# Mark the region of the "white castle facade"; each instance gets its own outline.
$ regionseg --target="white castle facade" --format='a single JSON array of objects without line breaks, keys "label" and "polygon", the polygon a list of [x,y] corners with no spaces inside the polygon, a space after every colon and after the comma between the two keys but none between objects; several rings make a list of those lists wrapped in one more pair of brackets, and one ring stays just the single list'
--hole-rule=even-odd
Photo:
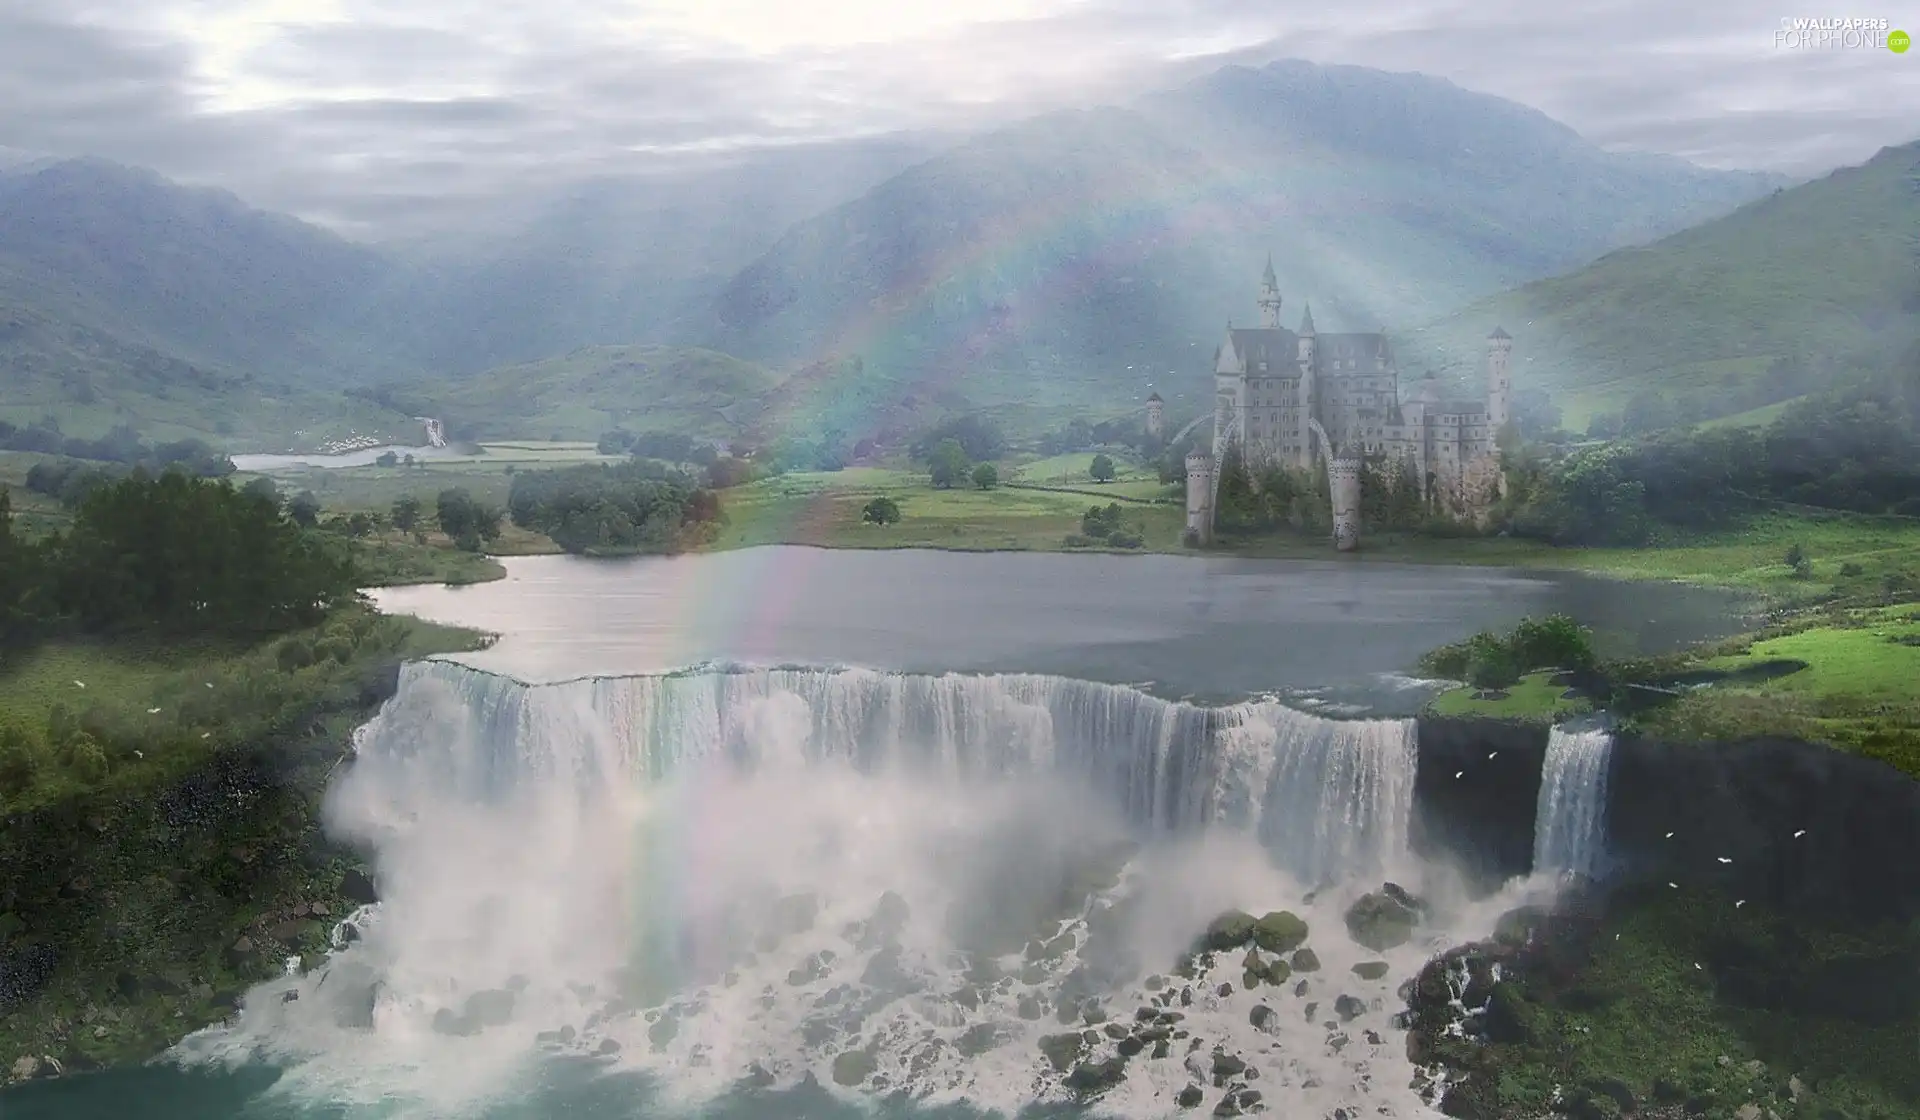
[{"label": "white castle facade", "polygon": [[1258,295],[1261,326],[1250,329],[1229,328],[1214,357],[1214,433],[1211,451],[1196,450],[1187,459],[1187,530],[1202,543],[1212,540],[1219,466],[1229,448],[1237,448],[1253,470],[1275,465],[1304,470],[1328,469],[1333,497],[1336,546],[1345,551],[1358,545],[1360,465],[1367,460],[1418,485],[1422,498],[1455,516],[1481,517],[1504,489],[1497,442],[1510,417],[1512,338],[1498,326],[1487,338],[1486,397],[1474,399],[1447,398],[1431,372],[1404,398],[1391,345],[1384,333],[1319,334],[1306,307],[1296,331],[1280,326],[1282,300],[1269,262]]}]

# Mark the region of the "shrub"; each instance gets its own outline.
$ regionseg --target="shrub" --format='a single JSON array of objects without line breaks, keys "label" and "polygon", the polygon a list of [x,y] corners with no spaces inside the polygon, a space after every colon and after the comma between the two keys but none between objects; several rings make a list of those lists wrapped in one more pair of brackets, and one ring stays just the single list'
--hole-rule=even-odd
[{"label": "shrub", "polygon": [[61,763],[75,777],[86,782],[97,782],[106,776],[108,769],[108,760],[100,745],[91,736],[81,732],[70,737],[61,749]]},{"label": "shrub", "polygon": [[1843,577],[1851,578],[1858,577],[1864,574],[1864,569],[1860,564],[1853,562],[1844,562],[1839,569],[1839,574]]},{"label": "shrub", "polygon": [[1124,549],[1136,549],[1142,547],[1144,542],[1141,536],[1126,531],[1116,530],[1109,535],[1108,542],[1111,546]]},{"label": "shrub", "polygon": [[276,662],[282,671],[290,673],[311,666],[314,661],[314,650],[308,642],[299,638],[289,638],[280,643],[276,651]]},{"label": "shrub", "polygon": [[41,759],[38,746],[27,732],[10,725],[0,725],[0,796],[14,797],[23,794],[32,788],[41,768]]}]

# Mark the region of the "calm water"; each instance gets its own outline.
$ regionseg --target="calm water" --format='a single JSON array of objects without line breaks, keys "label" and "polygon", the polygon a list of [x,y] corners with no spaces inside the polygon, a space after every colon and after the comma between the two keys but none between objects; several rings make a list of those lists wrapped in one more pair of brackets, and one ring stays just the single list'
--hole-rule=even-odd
[{"label": "calm water", "polygon": [[377,591],[382,608],[500,633],[504,641],[464,660],[538,681],[597,674],[663,672],[709,661],[853,666],[910,672],[995,671],[1052,673],[1115,683],[1146,684],[1161,695],[1215,698],[1303,688],[1353,689],[1411,670],[1422,652],[1487,627],[1504,627],[1529,614],[1565,612],[1594,627],[1603,645],[1625,652],[1661,650],[1733,630],[1735,603],[1730,596],[1669,584],[1626,583],[1572,574],[1342,561],[1308,562],[1145,556],[830,550],[778,546],[712,555],[608,561],[558,556],[509,558],[506,580],[463,587],[420,586]]},{"label": "calm water", "polygon": [[[1269,562],[1194,558],[834,551],[770,548],[716,555],[607,562],[555,556],[509,559],[507,580],[467,588],[390,588],[375,595],[382,607],[501,633],[502,642],[465,660],[533,679],[667,671],[706,661],[857,666],[915,672],[998,670],[1048,673],[1152,687],[1162,695],[1220,697],[1311,687],[1391,695],[1383,676],[1407,672],[1422,651],[1480,628],[1506,626],[1524,615],[1563,610],[1594,626],[1613,648],[1657,649],[1727,631],[1734,625],[1729,597],[1671,586],[1629,585],[1571,575],[1348,562]],[[3,1120],[392,1120],[441,1114],[290,1089],[275,1071],[254,1065],[219,1072],[161,1066],[0,1091]],[[538,1065],[508,1093],[444,1114],[450,1120],[608,1120],[687,1113],[660,1105],[645,1083],[574,1061]],[[874,1115],[807,1086],[778,1093],[730,1093],[698,1111],[701,1116],[772,1118]],[[888,1103],[879,1115],[960,1116]]]}]

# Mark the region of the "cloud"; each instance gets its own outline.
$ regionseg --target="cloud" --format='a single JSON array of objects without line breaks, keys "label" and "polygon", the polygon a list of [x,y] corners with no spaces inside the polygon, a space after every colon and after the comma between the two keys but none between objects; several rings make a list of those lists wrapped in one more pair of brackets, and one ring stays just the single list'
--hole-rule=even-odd
[{"label": "cloud", "polygon": [[810,5],[784,0],[496,0],[481,6],[434,0],[17,0],[0,9],[0,148],[102,155],[233,190],[252,201],[368,235],[392,234],[490,199],[719,150],[923,129],[973,128],[1045,108],[1119,100],[1231,63],[1291,57],[1425,72],[1536,107],[1604,145],[1672,153],[1708,165],[1817,173],[1914,137],[1905,108],[1920,103],[1920,64],[1888,52],[1779,48],[1777,15],[1755,15],[1743,0],[1542,5],[1518,0],[1360,0],[1336,7],[1271,0],[988,0],[959,7],[859,0]]}]

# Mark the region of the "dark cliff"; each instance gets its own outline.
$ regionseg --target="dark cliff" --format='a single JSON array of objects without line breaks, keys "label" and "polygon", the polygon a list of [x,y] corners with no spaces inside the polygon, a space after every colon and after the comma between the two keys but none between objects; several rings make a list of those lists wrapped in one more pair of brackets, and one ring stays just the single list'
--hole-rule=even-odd
[{"label": "dark cliff", "polygon": [[1455,863],[1477,889],[1492,890],[1508,879],[1531,871],[1536,804],[1548,735],[1546,727],[1484,719],[1427,716],[1418,719],[1418,756],[1410,840],[1416,854]]},{"label": "dark cliff", "polygon": [[1866,921],[1920,918],[1920,782],[1885,764],[1816,744],[1766,738],[1739,743],[1669,744],[1624,734],[1615,741],[1610,775],[1608,822],[1611,846],[1628,876],[1713,888],[1782,910],[1818,910]]}]

